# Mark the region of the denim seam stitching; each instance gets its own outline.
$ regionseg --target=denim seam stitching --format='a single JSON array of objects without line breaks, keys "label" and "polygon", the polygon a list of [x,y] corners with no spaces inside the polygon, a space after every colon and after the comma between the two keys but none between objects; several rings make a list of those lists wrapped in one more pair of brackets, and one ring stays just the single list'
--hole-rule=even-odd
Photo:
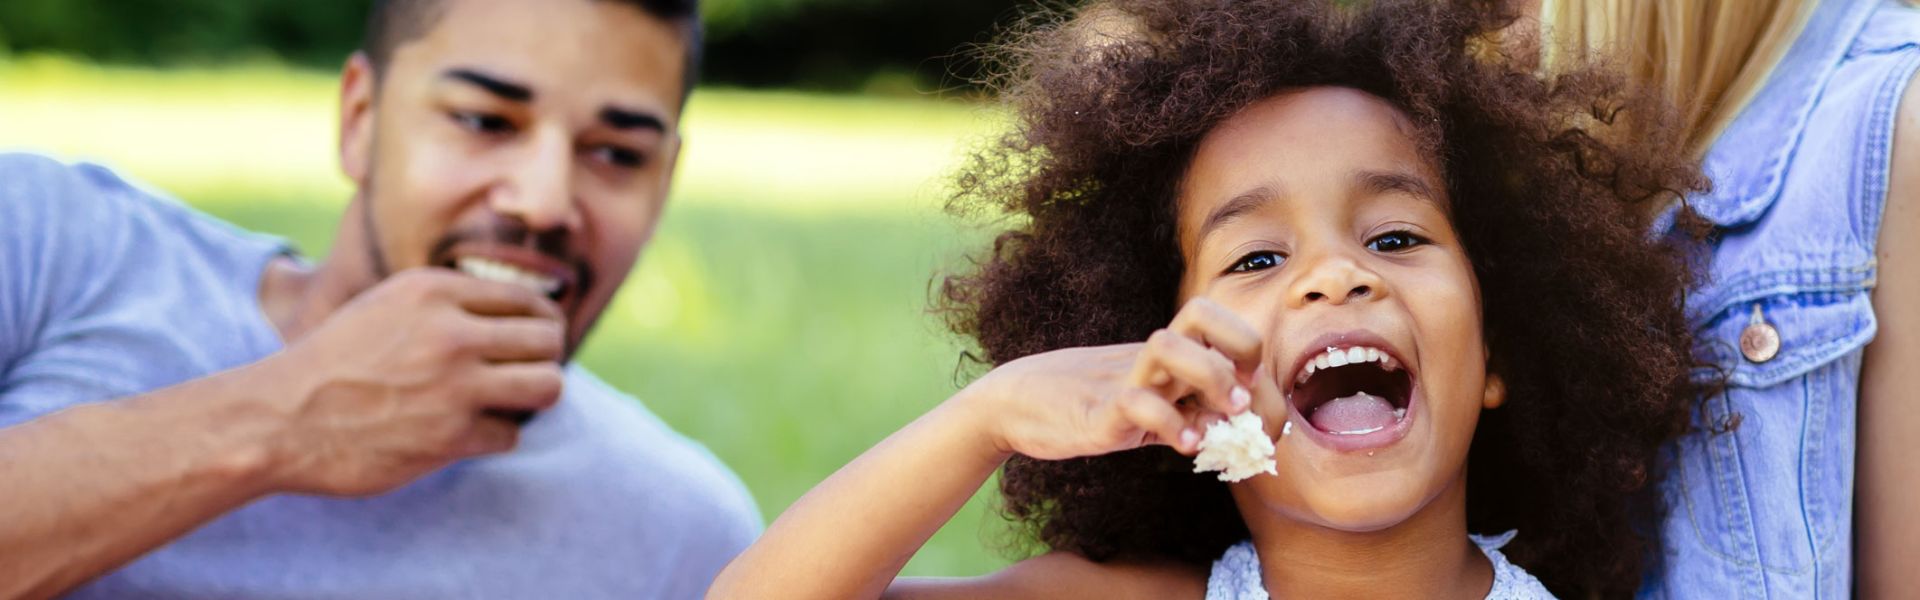
[{"label": "denim seam stitching", "polygon": [[1812,480],[1808,471],[1809,467],[1808,454],[1816,451],[1818,445],[1817,441],[1808,439],[1819,434],[1816,427],[1811,427],[1815,405],[1815,400],[1812,395],[1810,385],[1813,373],[1800,376],[1802,404],[1802,416],[1800,442],[1800,452],[1796,453],[1798,482],[1796,489],[1801,520],[1804,525],[1803,532],[1809,554],[1808,568],[1812,573],[1812,580],[1818,582],[1820,554],[1814,530],[1814,520],[1808,496],[1808,488]]},{"label": "denim seam stitching", "polygon": [[[1793,269],[1775,270],[1743,275],[1721,285],[1714,285],[1716,292],[1705,296],[1696,305],[1713,312],[1701,313],[1702,317],[1717,315],[1729,307],[1747,303],[1762,297],[1813,292],[1857,292],[1871,289],[1872,274],[1876,268],[1876,260],[1870,258],[1865,263],[1853,266],[1827,269]],[[1865,274],[1864,278],[1856,277]]]},{"label": "denim seam stitching", "polygon": [[1867,140],[1862,141],[1865,158],[1865,172],[1856,177],[1855,183],[1862,188],[1855,197],[1853,221],[1859,245],[1872,255],[1877,247],[1877,234],[1890,187],[1892,147],[1902,95],[1911,81],[1916,66],[1920,66],[1920,53],[1908,53],[1897,62],[1891,73],[1882,83],[1874,98]]}]

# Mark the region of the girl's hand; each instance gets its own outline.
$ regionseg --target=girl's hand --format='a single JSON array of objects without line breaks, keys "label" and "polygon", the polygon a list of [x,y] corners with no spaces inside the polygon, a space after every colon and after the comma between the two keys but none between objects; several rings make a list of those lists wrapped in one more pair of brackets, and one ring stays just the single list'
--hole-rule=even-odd
[{"label": "girl's hand", "polygon": [[1206,423],[1246,411],[1256,397],[1277,398],[1280,392],[1269,377],[1259,376],[1262,341],[1256,331],[1236,315],[1204,297],[1188,301],[1167,328],[1156,331],[1143,343],[1065,349],[1028,356],[1002,365],[968,386],[959,396],[976,411],[1000,453],[1015,452],[1038,459],[1053,460],[1106,454],[1153,444],[1165,444],[1186,455],[1195,453]]},{"label": "girl's hand", "polygon": [[[1002,365],[857,458],[795,502],[714,581],[707,598],[870,598],[882,596],[914,553],[968,500],[1013,451],[1043,460],[1104,454],[1159,442],[1191,455],[1200,438],[1199,428],[1206,421],[1278,400],[1278,386],[1260,372],[1261,340],[1251,327],[1218,305],[1203,299],[1189,302],[1171,324],[1142,343],[1094,348],[1074,348],[1027,357]],[[960,584],[954,597],[992,596],[989,583]]]}]

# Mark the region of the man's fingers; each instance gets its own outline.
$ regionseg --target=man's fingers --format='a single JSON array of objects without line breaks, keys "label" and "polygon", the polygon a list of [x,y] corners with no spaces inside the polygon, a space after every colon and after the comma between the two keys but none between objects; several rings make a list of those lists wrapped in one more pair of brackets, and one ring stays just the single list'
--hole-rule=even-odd
[{"label": "man's fingers", "polygon": [[470,326],[479,332],[476,336],[481,346],[477,351],[479,358],[491,361],[558,361],[565,353],[564,326],[562,322],[550,319],[534,317],[498,317],[490,318],[470,317]]},{"label": "man's fingers", "polygon": [[[1244,410],[1250,403],[1251,393],[1240,381],[1233,363],[1220,353],[1191,338],[1162,329],[1151,336],[1137,359],[1132,383],[1137,386],[1154,388],[1164,393],[1176,394],[1168,399],[1175,399],[1187,389],[1198,391],[1203,404],[1207,409],[1224,414],[1235,414]],[[1167,385],[1160,382],[1162,373],[1171,378],[1176,385]]]},{"label": "man's fingers", "polygon": [[558,306],[545,296],[520,285],[489,280],[463,275],[454,275],[460,280],[450,285],[456,303],[470,313],[485,316],[521,316],[542,318],[554,320],[564,320],[564,315]]},{"label": "man's fingers", "polygon": [[1242,318],[1224,307],[1204,297],[1197,297],[1187,302],[1176,315],[1168,329],[1216,349],[1234,364],[1237,372],[1249,376],[1258,366],[1262,359],[1262,340],[1258,332]]},{"label": "man's fingers", "polygon": [[473,381],[478,408],[506,411],[535,411],[549,408],[558,401],[563,390],[564,370],[557,362],[538,361],[487,365]]},{"label": "man's fingers", "polygon": [[460,446],[461,457],[467,457],[505,452],[515,448],[519,434],[519,426],[506,419],[490,416],[478,416]]},{"label": "man's fingers", "polygon": [[1194,453],[1199,440],[1199,433],[1187,427],[1188,420],[1168,401],[1151,392],[1141,388],[1131,388],[1116,400],[1117,408],[1130,427],[1149,433],[1147,442],[1167,445],[1184,454]]}]

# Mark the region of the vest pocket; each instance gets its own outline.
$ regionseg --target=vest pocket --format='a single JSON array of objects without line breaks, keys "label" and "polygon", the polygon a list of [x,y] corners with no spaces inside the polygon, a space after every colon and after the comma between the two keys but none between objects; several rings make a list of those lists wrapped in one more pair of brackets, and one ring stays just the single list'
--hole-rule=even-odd
[{"label": "vest pocket", "polygon": [[[1699,354],[1714,367],[1696,372],[1697,379],[1706,380],[1725,375],[1729,385],[1754,389],[1767,388],[1805,374],[1844,355],[1861,349],[1872,339],[1876,325],[1869,299],[1870,283],[1862,283],[1856,290],[1826,286],[1729,301],[1716,308],[1704,325],[1697,330]],[[1748,342],[1767,335],[1769,330],[1777,346],[1771,353],[1757,353]]]},{"label": "vest pocket", "polygon": [[1816,569],[1837,568],[1849,542],[1855,416],[1860,352],[1873,335],[1875,324],[1866,286],[1856,289],[1778,290],[1774,294],[1729,301],[1719,307],[1699,331],[1700,355],[1714,366],[1699,373],[1702,379],[1725,376],[1725,391],[1706,399],[1695,420],[1696,431],[1680,439],[1669,485],[1670,511],[1692,526],[1690,532],[1667,531],[1668,535],[1694,535],[1704,549],[1733,565],[1775,574],[1804,574]]}]

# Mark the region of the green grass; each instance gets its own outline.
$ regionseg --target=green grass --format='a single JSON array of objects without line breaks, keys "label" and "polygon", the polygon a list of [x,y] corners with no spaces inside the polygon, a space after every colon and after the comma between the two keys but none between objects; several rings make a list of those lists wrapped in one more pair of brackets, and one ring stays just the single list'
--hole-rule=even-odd
[{"label": "green grass", "polygon": [[[673,427],[708,446],[746,481],[768,519],[866,448],[944,399],[957,387],[961,343],[927,313],[927,293],[937,273],[963,265],[965,253],[980,248],[989,235],[939,212],[943,178],[967,143],[999,123],[992,112],[965,104],[741,91],[696,93],[684,127],[689,141],[665,222],[581,354],[580,361],[617,387],[640,398]],[[263,67],[167,72],[100,68],[51,58],[0,64],[0,148],[32,148],[68,157],[98,159],[240,226],[289,237],[311,256],[324,256],[349,188],[333,168],[333,81],[331,75]],[[982,493],[907,566],[908,575],[977,575],[1004,566],[1005,525],[987,509]]]}]

